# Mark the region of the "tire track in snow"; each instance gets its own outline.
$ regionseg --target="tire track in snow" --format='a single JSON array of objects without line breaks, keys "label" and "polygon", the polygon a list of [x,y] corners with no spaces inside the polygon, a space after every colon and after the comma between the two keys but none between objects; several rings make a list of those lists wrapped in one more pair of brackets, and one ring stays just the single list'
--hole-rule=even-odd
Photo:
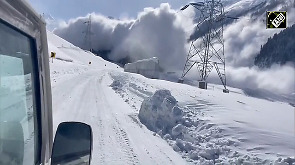
[{"label": "tire track in snow", "polygon": [[[104,73],[101,77],[96,80],[96,84],[95,85],[96,89],[95,91],[96,99],[101,103],[103,103],[99,110],[100,115],[98,115],[99,117],[106,116],[108,117],[104,118],[100,118],[99,121],[99,127],[101,128],[100,133],[101,131],[100,135],[101,139],[99,139],[100,148],[102,149],[102,153],[106,153],[106,149],[105,147],[109,144],[105,144],[108,143],[114,145],[118,145],[117,149],[118,151],[121,155],[119,156],[112,151],[108,151],[108,154],[102,154],[100,160],[102,164],[106,163],[105,160],[106,156],[110,156],[115,155],[115,157],[119,158],[118,163],[119,161],[121,165],[124,162],[128,164],[138,164],[139,162],[133,148],[130,146],[129,139],[126,132],[120,125],[121,125],[115,114],[112,112],[109,101],[106,99],[106,95],[104,93],[102,89],[102,81],[105,76],[105,74]],[[109,138],[106,142],[104,138]],[[109,132],[111,128],[112,132]],[[109,119],[114,119],[112,120],[107,120]],[[105,125],[106,127],[103,126]]]},{"label": "tire track in snow", "polygon": [[127,163],[131,163],[134,164],[134,163],[138,164],[139,162],[140,161],[136,158],[138,157],[137,154],[134,153],[134,150],[130,145],[129,139],[126,132],[120,127],[119,126],[120,124],[117,118],[115,118],[117,125],[116,123],[117,127],[117,128],[114,127],[114,129],[118,129],[116,131],[116,134],[117,132],[119,136],[117,136],[117,141],[124,150],[123,151],[125,155],[129,158],[129,162]]},{"label": "tire track in snow", "polygon": [[[99,132],[97,137],[93,137],[95,138],[94,142],[95,141],[94,147],[99,147],[95,149],[99,150],[98,151],[97,155],[94,155],[98,157],[99,163],[100,164],[106,164],[106,159],[105,159],[107,156],[106,152],[104,149],[106,145],[105,134],[106,136],[105,129],[107,129],[104,125],[102,116],[101,111],[100,105],[99,102],[99,96],[98,92],[97,87],[99,85],[97,82],[99,81],[97,77],[96,78],[94,81],[94,85],[95,89],[94,90],[95,98],[95,102],[97,115],[95,116],[97,121],[96,123],[97,127],[98,130],[95,130]],[[103,77],[102,75],[101,77]],[[109,150],[108,152],[110,152]]]},{"label": "tire track in snow", "polygon": [[[80,96],[83,94],[83,90],[80,88],[84,88],[88,82],[83,80],[84,77],[72,77],[72,78],[65,80],[62,81],[66,82],[56,86],[56,87],[52,92],[53,110],[54,134],[55,132],[57,127],[60,122],[65,121],[73,121],[77,119],[77,113],[79,113],[76,109],[80,110],[76,107],[80,106],[78,101],[74,100],[75,95],[76,96]],[[82,82],[78,84],[74,83],[72,83],[76,81],[74,81],[73,80],[80,81]]]},{"label": "tire track in snow", "polygon": [[[153,142],[156,142],[153,140],[159,140],[166,144],[166,142],[165,141],[161,139],[157,139],[157,137],[153,136],[151,132],[144,127],[143,127],[139,121],[139,119],[136,119],[137,117],[131,115],[135,115],[133,111],[127,112],[129,111],[124,109],[124,113],[117,116],[121,116],[120,120],[125,124],[123,125],[129,125],[128,129],[124,131],[123,136],[127,136],[129,132],[131,136],[128,138],[127,145],[131,147],[133,153],[141,153],[143,154],[137,156],[135,155],[138,161],[140,159],[140,163],[149,164],[183,164],[183,162],[178,160],[174,157],[172,156],[178,156],[176,152],[175,153],[169,145],[162,145],[162,143],[157,143],[161,145],[160,146]],[[132,132],[136,130],[143,132],[138,134]],[[118,119],[120,118],[116,117],[115,118],[117,123],[121,125]],[[108,102],[112,101],[110,97],[105,97],[110,101]],[[171,150],[173,153],[172,155],[171,152],[167,152],[167,149]],[[103,81],[108,82],[105,78],[100,80]],[[110,79],[112,79],[110,73],[108,75]],[[117,112],[113,112],[112,114],[119,113],[118,110]],[[112,89],[111,92],[112,92],[116,95],[114,91]],[[109,88],[104,88],[105,90],[109,90]],[[122,98],[118,96],[119,100],[120,99]],[[130,129],[130,128],[134,128],[134,130]],[[134,149],[137,152],[133,152]],[[153,139],[147,139],[149,138],[147,137],[151,138]],[[107,83],[103,83],[101,84],[105,84]],[[138,120],[137,122],[134,120]],[[110,110],[114,110],[114,107],[113,109]],[[124,104],[126,104],[125,101]],[[153,137],[148,137],[151,136]],[[179,163],[174,163],[177,162]]]},{"label": "tire track in snow", "polygon": [[[103,148],[105,144],[103,135],[102,131],[100,131],[99,136],[98,138],[97,136],[98,142],[98,144],[99,148]],[[99,153],[98,155],[100,164],[105,164],[105,158],[106,156],[104,152],[99,152]],[[99,130],[103,130],[104,129],[102,124],[102,120],[99,119],[97,125]]]}]

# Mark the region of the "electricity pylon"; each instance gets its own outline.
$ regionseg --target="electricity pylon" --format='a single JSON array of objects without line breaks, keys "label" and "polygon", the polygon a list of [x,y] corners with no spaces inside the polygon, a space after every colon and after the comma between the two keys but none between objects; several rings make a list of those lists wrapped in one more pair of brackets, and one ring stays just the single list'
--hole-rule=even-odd
[{"label": "electricity pylon", "polygon": [[84,24],[87,24],[87,28],[86,31],[82,32],[85,33],[84,41],[85,45],[85,49],[90,50],[92,53],[92,46],[91,35],[93,34],[91,30],[91,25],[92,23],[91,16],[90,14],[88,21],[85,21]]},{"label": "electricity pylon", "polygon": [[[194,65],[196,65],[200,75],[199,85],[200,89],[201,88],[207,89],[207,83],[206,81],[213,68],[215,68],[220,79],[224,87],[224,92],[228,93],[228,89],[226,87],[225,61],[224,50],[223,30],[224,18],[230,18],[226,16],[225,17],[224,8],[220,0],[204,0],[204,2],[191,3],[183,7],[181,10],[184,10],[190,6],[195,7],[200,13],[197,19],[197,35],[199,36],[192,40],[187,57],[186,61],[181,78],[178,80],[181,84],[184,80],[184,78]],[[203,85],[200,85],[201,81]]]}]

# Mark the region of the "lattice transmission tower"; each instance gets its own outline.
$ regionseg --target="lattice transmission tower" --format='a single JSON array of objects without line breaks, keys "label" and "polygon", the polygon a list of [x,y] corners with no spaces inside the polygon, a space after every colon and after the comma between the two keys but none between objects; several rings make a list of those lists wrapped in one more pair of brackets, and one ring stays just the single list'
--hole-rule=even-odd
[{"label": "lattice transmission tower", "polygon": [[213,68],[215,68],[220,79],[224,87],[223,92],[229,92],[226,86],[225,62],[224,49],[223,30],[224,18],[226,18],[223,5],[220,0],[204,0],[204,2],[191,3],[183,7],[181,10],[184,10],[190,6],[192,6],[198,10],[200,14],[196,19],[197,20],[196,33],[193,40],[191,42],[185,65],[183,71],[182,75],[178,82],[182,83],[184,80],[184,78],[191,69],[192,69],[195,64],[197,68],[200,75],[199,84],[199,88],[207,89],[207,83],[206,81]]},{"label": "lattice transmission tower", "polygon": [[91,51],[92,53],[92,42],[91,38],[92,39],[91,37],[93,34],[91,29],[92,25],[91,26],[92,22],[91,16],[90,14],[88,21],[86,21],[83,23],[87,25],[87,27],[86,31],[83,31],[83,33],[85,33],[84,41],[85,47],[85,49]]}]

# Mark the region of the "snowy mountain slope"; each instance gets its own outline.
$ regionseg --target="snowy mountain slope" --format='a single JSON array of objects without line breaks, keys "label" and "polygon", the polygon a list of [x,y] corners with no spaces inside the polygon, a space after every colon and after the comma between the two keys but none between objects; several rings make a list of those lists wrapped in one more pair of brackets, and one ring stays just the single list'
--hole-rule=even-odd
[{"label": "snowy mountain slope", "polygon": [[[276,34],[271,38],[269,38],[266,44],[262,46],[260,51],[258,55],[255,58],[254,64],[259,67],[262,68],[267,68],[271,67],[272,64],[278,64],[283,65],[287,63],[292,63],[294,66],[295,62],[295,49],[294,44],[295,46],[295,41],[293,40],[293,36],[295,36],[295,24],[293,24],[293,25],[277,34]],[[279,51],[276,50],[281,50]]]},{"label": "snowy mountain slope", "polygon": [[[170,147],[164,140],[154,136],[150,131],[143,127],[139,127],[137,123],[133,123],[134,111],[107,86],[112,82],[108,75],[109,70],[115,70],[122,71],[122,69],[118,69],[117,66],[101,59],[100,57],[96,57],[92,54],[88,53],[76,48],[64,50],[66,48],[59,48],[63,43],[64,47],[71,45],[48,32],[49,46],[49,50],[55,50],[57,54],[56,56],[62,59],[69,58],[74,62],[69,62],[57,60],[50,64],[51,70],[51,75],[53,99],[53,107],[54,127],[56,130],[58,123],[65,121],[79,121],[87,123],[92,126],[94,140],[93,147],[92,164],[185,164],[185,161],[175,152]],[[93,62],[89,65],[88,61]]]},{"label": "snowy mountain slope", "polygon": [[[222,87],[218,85],[210,85],[208,90],[202,90],[192,86],[160,80],[148,79],[140,75],[123,72],[123,69],[92,54],[84,51],[49,32],[48,33],[49,51],[55,51],[59,59],[55,59],[50,63],[53,100],[54,129],[61,121],[80,121],[88,123],[92,126],[94,138],[92,164],[214,164],[236,164],[257,163],[264,164],[295,161],[285,158],[295,156],[294,107],[282,102],[271,102],[266,100],[248,97],[239,89],[229,88],[231,92],[227,94],[222,93]],[[183,125],[186,131],[181,132],[186,136],[178,139],[169,139],[163,140],[164,136],[159,133],[154,133],[146,128],[139,120],[138,115],[141,104],[144,99],[151,96],[157,89],[167,89],[175,97],[184,113],[184,118],[188,121],[187,125]],[[188,150],[176,150],[175,145],[191,144]]]}]

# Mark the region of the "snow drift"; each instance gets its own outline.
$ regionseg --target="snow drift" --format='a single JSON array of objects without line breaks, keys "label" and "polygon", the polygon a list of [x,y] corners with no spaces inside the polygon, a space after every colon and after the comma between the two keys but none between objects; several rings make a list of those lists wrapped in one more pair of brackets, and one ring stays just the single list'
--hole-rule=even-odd
[{"label": "snow drift", "polygon": [[[175,98],[171,95],[170,91],[166,90],[158,90],[150,97],[145,99],[142,103],[141,107],[139,111],[139,118],[142,123],[146,125],[149,129],[154,131],[157,132],[161,131],[163,134],[170,133],[171,133],[171,129],[179,123],[181,122],[182,116],[182,110],[177,106],[177,102]],[[174,135],[179,135],[181,131],[179,127],[175,128],[174,129]]]}]

